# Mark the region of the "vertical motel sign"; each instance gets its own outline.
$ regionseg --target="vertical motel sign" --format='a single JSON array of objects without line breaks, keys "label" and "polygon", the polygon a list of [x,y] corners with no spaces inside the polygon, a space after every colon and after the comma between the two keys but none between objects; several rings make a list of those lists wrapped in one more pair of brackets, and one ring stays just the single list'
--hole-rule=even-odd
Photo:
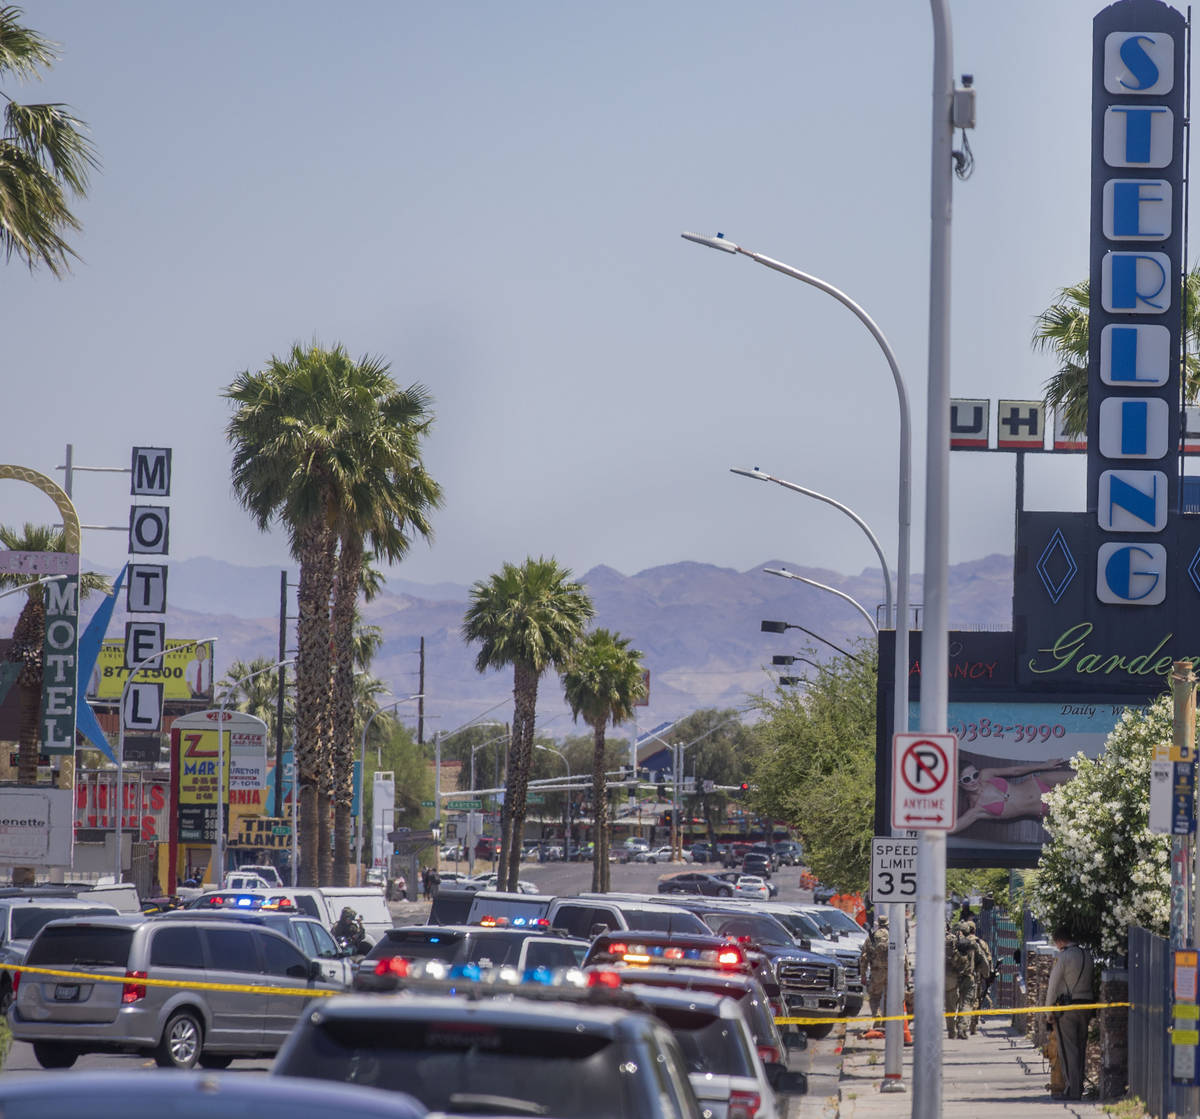
[{"label": "vertical motel sign", "polygon": [[1169,564],[1164,531],[1177,504],[1180,397],[1183,137],[1186,28],[1182,14],[1156,0],[1122,0],[1096,15],[1093,26],[1093,79],[1088,454],[1087,504],[1099,527],[1094,578],[1098,601],[1116,608],[1155,606],[1165,601]]}]

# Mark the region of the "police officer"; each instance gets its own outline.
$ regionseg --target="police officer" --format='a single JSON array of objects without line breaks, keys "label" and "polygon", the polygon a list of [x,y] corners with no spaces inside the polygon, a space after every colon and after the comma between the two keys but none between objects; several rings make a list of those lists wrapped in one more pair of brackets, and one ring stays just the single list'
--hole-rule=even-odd
[{"label": "police officer", "polygon": [[[988,985],[993,968],[993,962],[990,950],[985,940],[977,934],[975,921],[966,922],[968,939],[971,941],[975,954],[974,970],[975,986],[974,1009],[981,1010],[987,995]],[[977,1014],[970,1018],[969,1033],[974,1035],[978,1031],[981,1015]]]},{"label": "police officer", "polygon": [[1093,960],[1088,950],[1076,943],[1072,930],[1066,926],[1059,926],[1052,932],[1052,939],[1060,951],[1050,973],[1046,998],[1049,1004],[1065,1008],[1051,1015],[1066,1079],[1066,1099],[1081,1099],[1085,1072],[1088,1023],[1092,1011],[1069,1009],[1073,1005],[1094,1002],[1093,984],[1094,980]]},{"label": "police officer", "polygon": [[949,1038],[967,1038],[967,1026],[965,1018],[952,1016],[972,1008],[974,1000],[974,971],[975,953],[967,936],[947,926],[945,946],[945,1007],[947,1015],[947,1029]]},{"label": "police officer", "polygon": [[876,927],[864,942],[860,954],[860,970],[866,981],[870,1010],[875,1020],[873,1029],[882,1030],[882,1024],[879,1020],[881,1003],[883,1007],[883,1014],[887,1014],[886,995],[888,964],[888,944],[889,940],[888,917],[884,914],[878,918]]},{"label": "police officer", "polygon": [[366,940],[364,927],[357,913],[352,907],[346,906],[342,910],[338,920],[332,927],[330,931],[335,940],[345,939],[355,953],[362,952],[366,950],[363,946]]}]

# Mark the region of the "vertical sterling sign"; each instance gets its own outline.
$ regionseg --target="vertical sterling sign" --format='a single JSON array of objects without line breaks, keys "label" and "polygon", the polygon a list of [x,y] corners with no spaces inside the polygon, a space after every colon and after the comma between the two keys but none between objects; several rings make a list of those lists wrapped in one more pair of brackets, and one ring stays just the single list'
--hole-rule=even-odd
[{"label": "vertical sterling sign", "polygon": [[1177,508],[1180,389],[1185,17],[1158,0],[1121,0],[1096,15],[1093,26],[1093,81],[1088,448],[1088,509],[1098,528],[1093,585],[1099,602],[1118,609],[1160,606],[1169,594],[1168,518]]}]

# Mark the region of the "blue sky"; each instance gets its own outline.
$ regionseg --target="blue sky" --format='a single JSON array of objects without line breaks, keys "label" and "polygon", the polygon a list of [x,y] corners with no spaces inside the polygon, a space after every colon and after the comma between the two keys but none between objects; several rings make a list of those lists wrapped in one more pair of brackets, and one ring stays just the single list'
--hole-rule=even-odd
[{"label": "blue sky", "polygon": [[[601,562],[627,573],[685,559],[746,569],[769,556],[856,573],[876,561],[851,522],[820,503],[728,474],[728,467],[755,465],[849,503],[874,527],[895,565],[897,420],[891,377],[870,335],[829,297],[756,265],[681,241],[682,229],[716,232],[827,279],[864,305],[893,343],[909,386],[915,423],[914,571],[921,569],[928,270],[931,23],[921,0],[603,3],[206,2],[28,0],[25,22],[61,44],[62,61],[35,87],[2,87],[18,99],[67,101],[88,124],[104,164],[79,212],[81,262],[64,282],[12,262],[0,271],[6,412],[3,459],[53,473],[70,441],[81,465],[125,465],[133,443],[174,447],[171,558],[211,555],[242,563],[287,564],[286,535],[258,533],[231,496],[223,389],[237,373],[312,337],[389,360],[397,380],[429,387],[438,417],[425,459],[447,494],[433,547],[418,545],[396,573],[420,582],[470,582],[525,554],[552,554],[580,573]],[[1034,315],[1087,269],[1091,18],[1100,5],[1069,0],[953,3],[956,71],[976,76],[975,176],[954,194],[953,395],[1036,399],[1053,363],[1028,346]],[[955,456],[952,465],[952,560],[1012,550],[1013,461],[1008,456]],[[1027,487],[1041,508],[1082,507],[1082,460],[1031,463]],[[118,476],[77,476],[76,500],[85,523],[122,523],[130,501]],[[4,482],[0,520],[50,519],[49,506]],[[124,537],[90,532],[84,549],[94,563],[121,563]]]}]

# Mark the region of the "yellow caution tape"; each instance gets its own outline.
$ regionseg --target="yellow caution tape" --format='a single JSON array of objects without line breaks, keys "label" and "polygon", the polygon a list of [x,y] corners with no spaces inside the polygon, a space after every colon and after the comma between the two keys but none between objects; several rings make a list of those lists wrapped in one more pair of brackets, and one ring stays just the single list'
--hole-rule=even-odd
[{"label": "yellow caution tape", "polygon": [[276,994],[297,997],[327,997],[344,992],[329,989],[283,987],[254,984],[233,984],[106,975],[93,973],[20,965],[10,968],[22,974],[37,974],[89,982],[111,983],[184,989],[263,994]]},{"label": "yellow caution tape", "polygon": [[[963,1018],[987,1016],[1008,1016],[1033,1013],[1057,1013],[1066,1010],[1089,1010],[1130,1007],[1130,1002],[1097,1002],[1082,1004],[1070,1004],[1066,1006],[1039,1006],[1012,1008],[993,1008],[943,1013],[944,1018]],[[865,1022],[911,1021],[915,1018],[913,1014],[872,1016],[861,1015],[854,1017],[775,1017],[777,1025],[815,1025],[844,1023],[848,1024]]]}]

